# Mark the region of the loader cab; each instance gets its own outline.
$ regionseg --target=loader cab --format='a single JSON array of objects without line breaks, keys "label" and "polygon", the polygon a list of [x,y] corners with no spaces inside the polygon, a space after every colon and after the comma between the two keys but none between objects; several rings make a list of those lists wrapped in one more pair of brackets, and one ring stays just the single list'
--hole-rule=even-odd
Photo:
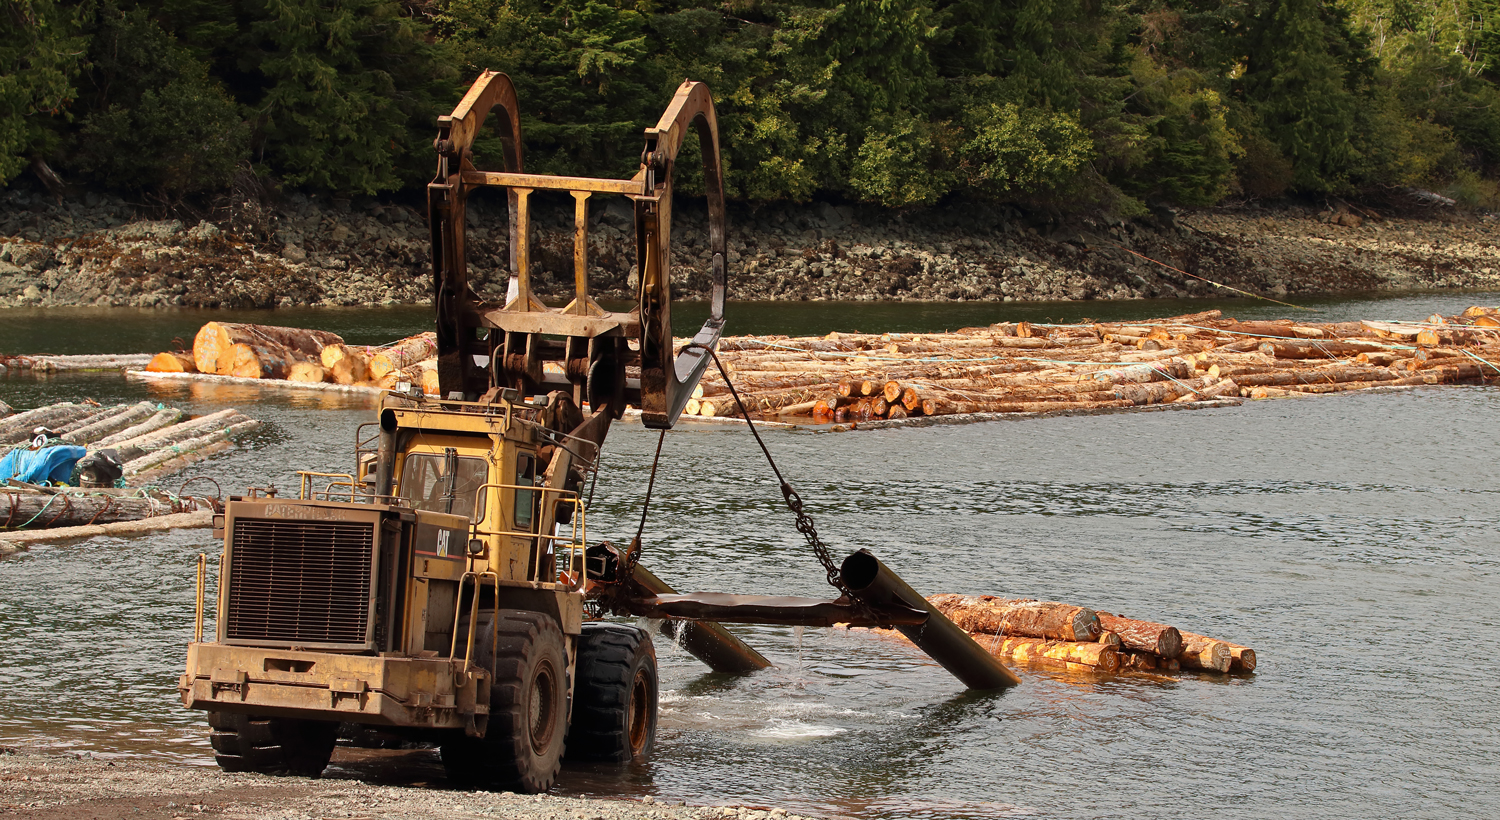
[{"label": "loader cab", "polygon": [[574,587],[581,581],[583,530],[575,483],[562,476],[549,487],[549,460],[558,448],[543,441],[539,426],[526,422],[521,409],[508,408],[506,413],[487,415],[465,412],[397,412],[390,420],[389,438],[391,474],[388,495],[399,498],[415,510],[464,517],[469,523],[469,536],[453,546],[453,555],[473,560],[473,572],[495,574],[499,581]]}]

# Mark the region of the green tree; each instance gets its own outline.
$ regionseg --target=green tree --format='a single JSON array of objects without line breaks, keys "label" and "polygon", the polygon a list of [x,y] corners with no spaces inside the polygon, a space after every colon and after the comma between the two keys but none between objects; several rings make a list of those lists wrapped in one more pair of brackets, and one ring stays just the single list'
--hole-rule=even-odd
[{"label": "green tree", "polygon": [[76,93],[74,83],[83,58],[84,42],[77,29],[77,9],[48,0],[8,0],[0,14],[0,184],[9,182],[35,157],[42,156],[55,147],[64,113]]},{"label": "green tree", "polygon": [[248,153],[248,130],[233,100],[208,75],[208,67],[139,8],[124,11],[110,3],[99,7],[91,27],[90,66],[82,86],[80,125],[68,159],[69,165],[112,187],[149,191],[168,200],[224,187]]}]

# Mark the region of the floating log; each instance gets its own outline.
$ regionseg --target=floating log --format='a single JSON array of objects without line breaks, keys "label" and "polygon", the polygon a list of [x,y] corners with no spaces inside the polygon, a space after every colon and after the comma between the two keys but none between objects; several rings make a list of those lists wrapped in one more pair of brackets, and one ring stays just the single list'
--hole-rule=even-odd
[{"label": "floating log", "polygon": [[237,375],[233,371],[238,353],[234,348],[238,345],[273,345],[294,353],[293,358],[318,358],[325,345],[342,343],[342,339],[335,334],[323,331],[240,323],[207,322],[196,334],[193,347],[193,359],[199,372],[211,374]]},{"label": "floating log", "polygon": [[62,426],[90,414],[98,409],[95,405],[68,403],[60,403],[42,407],[12,415],[0,422],[0,444],[18,443],[29,440],[34,437],[33,430],[37,427],[54,427]]},{"label": "floating log", "polygon": [[393,371],[411,366],[437,355],[436,334],[430,331],[400,340],[389,347],[379,350],[369,358],[368,369],[371,379],[377,380],[381,379]]},{"label": "floating log", "polygon": [[66,442],[76,444],[86,444],[124,430],[145,420],[157,412],[157,406],[154,402],[144,401],[135,405],[124,408],[103,418],[64,434],[61,438]]},{"label": "floating log", "polygon": [[260,427],[260,421],[247,419],[193,438],[182,439],[164,446],[133,460],[124,463],[123,472],[125,476],[132,476],[143,473],[167,462],[210,446]]},{"label": "floating log", "polygon": [[1177,658],[1182,652],[1183,640],[1180,632],[1174,627],[1163,624],[1126,618],[1099,611],[1097,615],[1101,629],[1119,634],[1124,645],[1131,649],[1148,652],[1165,659]]},{"label": "floating log", "polygon": [[1231,654],[1228,644],[1217,640],[1195,635],[1192,639],[1183,634],[1183,649],[1178,659],[1182,668],[1203,670],[1223,673],[1229,671],[1231,660]]},{"label": "floating log", "polygon": [[0,489],[0,521],[14,521],[17,529],[41,529],[92,525],[134,520],[212,507],[206,499],[187,498],[164,500],[152,497],[145,498],[84,494],[88,492],[39,493]]},{"label": "floating log", "polygon": [[[1257,660],[1255,650],[1239,645],[1222,641],[1215,641],[1228,648],[1231,660],[1228,669],[1232,672],[1254,672],[1257,665]],[[1188,632],[1181,632],[1185,647],[1193,646],[1201,642],[1214,641],[1214,639]]]},{"label": "floating log", "polygon": [[1280,359],[1336,359],[1352,357],[1363,353],[1389,351],[1389,345],[1376,342],[1348,341],[1265,341],[1258,346],[1258,351],[1264,355]]},{"label": "floating log", "polygon": [[195,361],[191,353],[181,352],[162,352],[153,356],[144,369],[149,372],[198,372]]},{"label": "floating log", "polygon": [[126,409],[127,405],[115,405],[107,407],[95,407],[88,413],[65,424],[51,428],[54,432],[63,435],[93,424],[98,421],[114,415]]},{"label": "floating log", "polygon": [[126,442],[174,424],[185,415],[184,411],[176,408],[163,408],[144,421],[103,438],[88,445],[90,449],[96,449],[113,446],[122,442]]},{"label": "floating log", "polygon": [[119,371],[141,367],[147,364],[152,356],[148,354],[92,354],[82,355],[46,354],[42,355],[0,355],[0,362],[18,371],[30,371],[36,373]]},{"label": "floating log", "polygon": [[233,344],[230,349],[232,357],[228,366],[224,368],[221,356],[219,373],[242,378],[261,379],[287,379],[295,365],[302,361],[291,349],[270,341],[258,341]]},{"label": "floating log", "polygon": [[134,438],[113,444],[122,462],[128,462],[165,447],[248,419],[235,408],[229,408]]},{"label": "floating log", "polygon": [[127,520],[101,524],[61,527],[31,530],[0,530],[0,555],[8,554],[33,543],[46,543],[103,536],[116,537],[126,537],[164,531],[170,529],[211,528],[214,514],[213,509],[200,509],[195,511],[160,515],[136,520]]},{"label": "floating log", "polygon": [[1007,600],[991,596],[965,596],[947,594],[929,597],[929,601],[959,626],[969,632],[993,635],[1012,635],[1075,642],[1095,641],[1101,633],[1100,620],[1092,610],[1066,604],[1028,599]]},{"label": "floating log", "polygon": [[320,353],[320,361],[327,370],[331,381],[340,384],[356,384],[369,379],[368,363],[369,357],[368,348],[350,346],[342,343],[326,345]]}]

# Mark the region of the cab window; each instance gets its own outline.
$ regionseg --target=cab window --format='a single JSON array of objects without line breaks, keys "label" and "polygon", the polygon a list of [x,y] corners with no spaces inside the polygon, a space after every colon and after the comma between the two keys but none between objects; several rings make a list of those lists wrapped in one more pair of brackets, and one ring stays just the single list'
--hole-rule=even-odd
[{"label": "cab window", "polygon": [[401,496],[409,500],[418,509],[440,512],[449,512],[476,520],[483,520],[486,499],[479,497],[477,510],[474,503],[479,490],[486,482],[487,465],[485,460],[477,457],[457,457],[453,475],[445,474],[444,467],[447,460],[443,454],[425,453],[411,453],[404,460],[400,485]]}]

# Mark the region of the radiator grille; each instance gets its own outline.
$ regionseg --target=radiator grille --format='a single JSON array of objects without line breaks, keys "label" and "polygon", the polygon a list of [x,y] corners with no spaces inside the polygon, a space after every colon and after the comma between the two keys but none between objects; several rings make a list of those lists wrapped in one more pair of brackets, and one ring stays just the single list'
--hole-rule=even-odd
[{"label": "radiator grille", "polygon": [[372,523],[235,519],[231,555],[231,584],[227,603],[226,638],[231,640],[325,644],[362,645],[367,643],[373,536]]}]

